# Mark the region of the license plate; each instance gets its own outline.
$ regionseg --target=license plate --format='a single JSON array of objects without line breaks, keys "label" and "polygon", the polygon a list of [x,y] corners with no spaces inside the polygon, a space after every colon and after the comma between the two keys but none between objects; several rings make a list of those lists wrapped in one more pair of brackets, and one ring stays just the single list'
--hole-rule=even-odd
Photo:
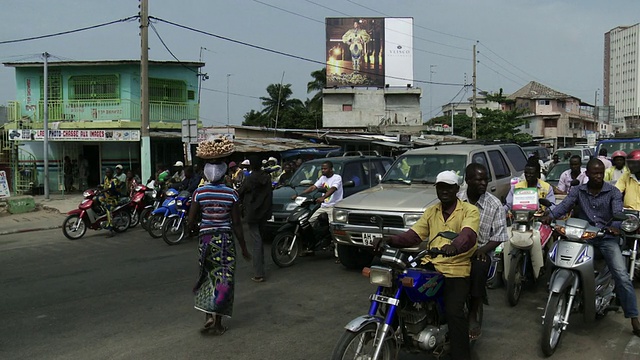
[{"label": "license plate", "polygon": [[373,246],[373,243],[375,239],[377,239],[382,238],[382,234],[374,233],[362,233],[362,235],[363,245],[368,246]]}]

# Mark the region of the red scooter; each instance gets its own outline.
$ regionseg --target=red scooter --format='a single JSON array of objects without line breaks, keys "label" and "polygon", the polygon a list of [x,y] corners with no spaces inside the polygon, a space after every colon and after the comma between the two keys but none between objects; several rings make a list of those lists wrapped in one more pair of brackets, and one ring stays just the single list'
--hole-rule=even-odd
[{"label": "red scooter", "polygon": [[140,215],[145,208],[147,204],[146,199],[146,195],[150,195],[149,189],[144,185],[138,183],[134,188],[130,195],[129,209],[131,218],[131,221],[129,227],[130,228],[136,227],[140,222]]},{"label": "red scooter", "polygon": [[[68,239],[73,240],[79,239],[85,235],[87,228],[97,230],[106,228],[107,222],[107,218],[106,211],[98,199],[102,191],[95,189],[88,189],[83,192],[84,198],[75,210],[68,212],[68,216],[63,223],[63,233]],[[126,231],[129,227],[131,221],[131,217],[128,210],[129,206],[129,201],[119,203],[112,211],[112,226],[114,231],[119,233]]]}]

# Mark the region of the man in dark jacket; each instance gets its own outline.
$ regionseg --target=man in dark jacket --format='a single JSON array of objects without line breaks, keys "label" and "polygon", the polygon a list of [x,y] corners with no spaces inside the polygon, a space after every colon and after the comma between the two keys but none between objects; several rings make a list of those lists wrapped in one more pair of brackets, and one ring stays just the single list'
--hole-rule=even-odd
[{"label": "man in dark jacket", "polygon": [[239,191],[240,200],[244,209],[244,219],[246,226],[248,239],[252,239],[254,245],[253,256],[253,263],[255,276],[251,279],[256,282],[262,282],[265,280],[264,261],[264,251],[263,242],[261,236],[261,230],[272,215],[272,191],[271,178],[269,174],[261,169],[261,164],[260,159],[256,158],[250,160],[251,173],[244,181]]}]

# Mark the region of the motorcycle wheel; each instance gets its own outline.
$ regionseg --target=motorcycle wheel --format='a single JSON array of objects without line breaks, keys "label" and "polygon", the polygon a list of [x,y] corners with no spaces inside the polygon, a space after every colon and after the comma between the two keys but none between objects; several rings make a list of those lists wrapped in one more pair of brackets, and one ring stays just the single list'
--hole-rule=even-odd
[{"label": "motorcycle wheel", "polygon": [[130,217],[130,223],[129,228],[133,228],[137,226],[140,222],[140,214],[135,208],[131,210]]},{"label": "motorcycle wheel", "polygon": [[[340,338],[333,351],[331,360],[356,359],[369,359],[373,356],[376,331],[377,328],[375,324],[368,324],[357,332],[345,331]],[[390,360],[395,358],[393,339],[387,336],[381,350],[378,359],[385,360]]]},{"label": "motorcycle wheel", "polygon": [[131,219],[130,213],[127,211],[120,211],[112,214],[112,227],[115,233],[121,233],[125,231],[130,227]]},{"label": "motorcycle wheel", "polygon": [[[70,215],[64,220],[62,229],[64,236],[70,240],[75,240],[79,239],[85,235],[87,228],[85,222],[81,220],[78,214],[73,214],[75,215]],[[73,229],[78,221],[80,221],[77,229]]]},{"label": "motorcycle wheel", "polygon": [[150,208],[145,208],[147,209],[143,209],[139,216],[139,222],[142,228],[146,230],[148,230],[148,226],[149,220],[152,214],[152,209]]},{"label": "motorcycle wheel", "polygon": [[271,255],[272,259],[277,266],[282,267],[287,267],[292,266],[298,255],[299,249],[298,241],[294,245],[290,252],[289,248],[294,240],[294,234],[291,232],[283,232],[277,234],[274,239],[272,243],[271,250]]},{"label": "motorcycle wheel", "polygon": [[156,238],[160,238],[162,235],[163,228],[163,224],[162,223],[165,217],[159,214],[155,214],[151,216],[147,225],[147,230],[151,237]]},{"label": "motorcycle wheel", "polygon": [[551,293],[544,312],[543,321],[544,321],[541,345],[543,353],[547,356],[551,356],[560,342],[562,333],[563,322],[563,318],[566,311],[567,302],[566,289],[562,293]]},{"label": "motorcycle wheel", "polygon": [[507,284],[506,288],[507,298],[510,306],[515,306],[518,304],[522,289],[523,276],[522,275],[522,270],[524,262],[524,255],[521,251],[517,251],[511,260],[510,267],[507,279]]},{"label": "motorcycle wheel", "polygon": [[178,217],[167,219],[167,220],[163,226],[162,237],[166,244],[171,245],[175,245],[180,243],[185,237],[186,232],[186,228],[185,224],[187,219],[182,219],[182,220]]}]

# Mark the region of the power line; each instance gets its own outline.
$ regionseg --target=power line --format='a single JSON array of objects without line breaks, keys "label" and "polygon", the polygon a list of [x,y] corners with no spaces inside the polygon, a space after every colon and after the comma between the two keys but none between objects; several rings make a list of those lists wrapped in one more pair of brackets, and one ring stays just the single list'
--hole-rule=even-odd
[{"label": "power line", "polygon": [[[464,94],[462,95],[461,99],[458,103],[459,106],[461,103],[468,91],[468,87],[472,85],[464,85],[448,103],[449,104],[453,104],[453,103],[458,96],[463,91],[461,90],[465,90]],[[430,120],[436,117],[441,113],[442,113],[442,108],[432,116]],[[453,112],[453,107],[452,110]]]},{"label": "power line", "polygon": [[22,42],[41,39],[63,35],[89,30],[106,26],[121,22],[126,22],[135,19],[139,17],[137,14],[136,16],[132,16],[125,18],[104,23],[71,30],[49,34],[31,37],[18,39],[0,41],[0,45],[14,43]]},{"label": "power line", "polygon": [[197,74],[199,74],[199,72],[183,64],[183,62],[176,57],[166,44],[156,29],[152,22],[149,22],[149,25],[152,29],[164,47],[170,54],[180,65],[193,72]]},{"label": "power line", "polygon": [[485,67],[489,70],[494,72],[498,75],[518,85],[518,86],[522,86],[522,83],[519,82],[512,79],[513,78],[508,77],[494,69],[490,67],[483,62],[479,62],[479,64]]},{"label": "power line", "polygon": [[503,69],[510,74],[523,81],[525,84],[529,82],[529,80],[525,79],[518,75],[512,72],[503,66],[494,61],[490,58],[483,54],[479,52],[479,55],[483,56],[483,57],[499,67]]},{"label": "power line", "polygon": [[[476,39],[473,39],[448,33],[433,29],[422,26],[415,24],[415,26],[423,29],[444,35],[460,39],[471,41],[476,41]],[[390,16],[382,12],[378,11],[374,9],[358,3],[352,0],[346,0],[349,2],[353,4],[371,11],[382,15],[387,17],[391,17]]]},{"label": "power line", "polygon": [[[315,60],[308,58],[261,46],[230,38],[194,28],[159,18],[150,16],[149,18],[175,26],[184,29],[234,43],[268,52],[295,59],[326,66],[326,62]],[[391,76],[387,76],[388,78],[406,81],[413,81],[419,83],[448,86],[463,86],[464,84],[457,83],[435,82],[423,80],[410,79],[406,78]],[[340,66],[335,66],[339,68],[349,70],[354,70],[351,68]],[[378,75],[366,71],[359,71],[362,73],[367,74]]]},{"label": "power line", "polygon": [[[257,0],[251,0],[260,4],[297,16],[325,25],[325,22],[307,16],[296,12],[292,11],[273,5]],[[413,48],[414,50],[439,56],[456,59],[467,61],[471,61],[471,59],[450,55],[443,54],[414,47]],[[469,49],[465,48],[441,43],[423,38],[419,37],[415,35],[410,36],[414,38],[452,48],[468,51]],[[390,31],[408,36],[410,35],[400,31],[393,29],[386,29]],[[395,43],[387,40],[390,44],[397,45],[403,45],[401,44]],[[321,7],[328,8],[323,6]],[[319,6],[319,4],[315,4]]]},{"label": "power line", "polygon": [[[236,96],[249,98],[261,100],[261,98],[256,96],[242,94],[230,92],[228,94]],[[214,89],[202,87],[201,89],[213,92],[222,93],[227,94],[227,92],[225,91]]]}]

